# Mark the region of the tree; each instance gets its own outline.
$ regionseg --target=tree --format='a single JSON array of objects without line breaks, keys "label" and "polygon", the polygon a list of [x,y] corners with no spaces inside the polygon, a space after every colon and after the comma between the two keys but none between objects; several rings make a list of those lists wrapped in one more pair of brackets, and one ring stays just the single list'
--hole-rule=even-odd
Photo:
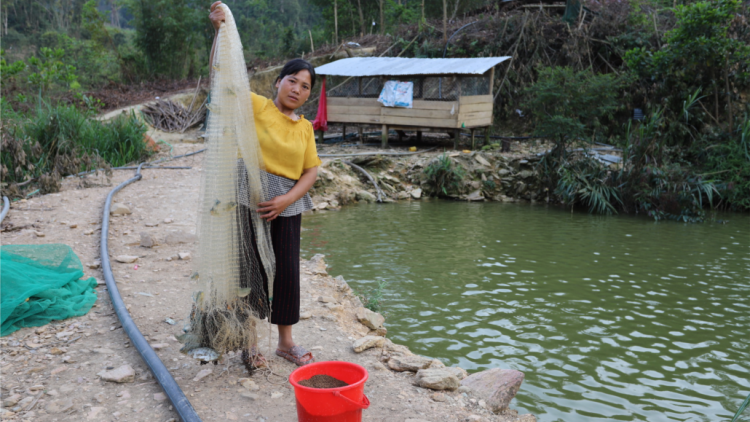
[{"label": "tree", "polygon": [[443,0],[443,33],[444,43],[448,44],[447,43],[448,38],[447,37],[447,0]]},{"label": "tree", "polygon": [[580,139],[590,139],[601,127],[603,118],[610,116],[619,108],[617,97],[622,82],[610,74],[595,75],[588,71],[575,72],[569,67],[554,67],[540,69],[538,81],[525,91],[530,97],[524,107],[531,112],[535,125],[534,134],[540,136],[555,140],[557,156],[563,157],[567,145]]},{"label": "tree", "polygon": [[363,10],[361,4],[361,0],[357,0],[358,12],[359,12],[360,28],[360,36],[364,36],[365,32],[365,28]]},{"label": "tree", "polygon": [[680,109],[682,99],[699,89],[705,93],[713,93],[713,118],[717,123],[721,120],[720,111],[720,92],[724,91],[727,107],[727,115],[730,128],[732,124],[732,87],[744,87],[750,82],[750,47],[740,40],[730,36],[729,29],[737,19],[740,3],[736,0],[719,0],[714,2],[701,1],[691,4],[678,6],[675,10],[677,21],[676,27],[665,34],[660,48],[654,51],[644,48],[636,48],[626,52],[625,59],[628,66],[643,82],[644,86],[653,86],[653,97],[667,99],[667,107],[674,112]]},{"label": "tree", "polygon": [[148,71],[152,74],[164,77],[181,78],[185,76],[195,59],[196,48],[207,24],[207,13],[197,0],[126,0],[126,4],[133,17],[131,23],[136,29],[135,44],[145,57]]},{"label": "tree", "polygon": [[28,64],[32,71],[28,78],[30,84],[38,89],[40,95],[44,94],[54,84],[67,85],[72,89],[79,89],[80,85],[77,80],[76,69],[74,66],[64,64],[62,60],[65,54],[64,49],[52,49],[44,47],[40,49],[40,57],[33,57],[28,60]]},{"label": "tree", "polygon": [[379,9],[380,15],[380,33],[383,34],[385,33],[385,29],[384,10],[384,1],[386,0],[378,0]]},{"label": "tree", "polygon": [[27,68],[26,64],[22,61],[16,61],[11,64],[7,64],[5,57],[5,51],[0,48],[0,75],[3,75],[0,79],[0,87],[3,92],[3,96],[5,96],[5,88],[12,87],[15,85],[15,77]]}]

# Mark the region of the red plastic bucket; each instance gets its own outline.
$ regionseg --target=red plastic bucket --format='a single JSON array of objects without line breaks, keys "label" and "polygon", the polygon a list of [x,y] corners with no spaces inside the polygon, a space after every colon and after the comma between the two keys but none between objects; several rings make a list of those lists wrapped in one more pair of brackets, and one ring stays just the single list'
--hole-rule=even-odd
[{"label": "red plastic bucket", "polygon": [[[360,422],[362,418],[362,410],[368,408],[370,404],[369,400],[364,394],[364,386],[368,376],[367,370],[363,367],[354,363],[335,361],[325,361],[310,364],[300,367],[290,374],[289,379],[294,388],[299,422]],[[329,375],[350,385],[344,387],[324,389],[307,387],[300,385],[299,381],[308,379],[315,375]]]}]

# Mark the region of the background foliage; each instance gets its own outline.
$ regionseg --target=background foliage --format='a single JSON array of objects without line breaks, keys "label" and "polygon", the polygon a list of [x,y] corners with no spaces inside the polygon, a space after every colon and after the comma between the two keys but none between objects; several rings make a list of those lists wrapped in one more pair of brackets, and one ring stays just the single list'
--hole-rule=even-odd
[{"label": "background foliage", "polygon": [[[521,2],[508,3],[486,0],[226,0],[238,23],[247,61],[263,67],[303,55],[332,53],[338,43],[352,41],[377,48],[377,54],[408,57],[461,57],[512,56],[494,72],[495,132],[510,135],[533,133],[556,140],[555,152],[542,161],[550,189],[561,203],[584,204],[596,212],[639,212],[658,218],[678,217],[699,220],[707,200],[716,206],[747,210],[750,206],[748,179],[748,98],[750,94],[750,29],[747,4],[736,0],[615,0],[572,2],[564,9],[523,8]],[[50,105],[59,100],[85,111],[96,106],[96,90],[113,89],[125,90],[155,81],[163,83],[208,75],[208,54],[214,33],[206,17],[211,0],[7,0],[0,5],[2,42],[2,97],[12,110],[36,121],[41,95]],[[623,148],[623,168],[608,169],[568,152],[591,147],[596,141]],[[438,195],[461,175],[435,162],[433,170]],[[636,107],[649,116],[643,121],[632,120]]]}]

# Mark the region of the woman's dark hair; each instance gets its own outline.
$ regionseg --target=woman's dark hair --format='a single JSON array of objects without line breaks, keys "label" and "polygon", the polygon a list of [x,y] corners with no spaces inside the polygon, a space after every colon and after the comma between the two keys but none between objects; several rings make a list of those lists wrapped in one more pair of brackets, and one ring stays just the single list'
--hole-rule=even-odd
[{"label": "woman's dark hair", "polygon": [[285,77],[289,75],[293,75],[303,70],[307,70],[310,74],[311,78],[311,85],[310,89],[313,90],[316,80],[316,74],[313,65],[307,61],[302,59],[296,58],[298,59],[293,59],[286,63],[282,69],[276,81],[282,80]]}]

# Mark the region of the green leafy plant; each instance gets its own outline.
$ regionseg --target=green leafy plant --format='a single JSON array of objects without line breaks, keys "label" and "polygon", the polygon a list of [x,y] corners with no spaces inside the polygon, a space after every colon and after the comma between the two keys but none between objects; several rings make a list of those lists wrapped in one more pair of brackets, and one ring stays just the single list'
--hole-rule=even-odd
[{"label": "green leafy plant", "polygon": [[704,163],[703,168],[705,172],[702,176],[711,176],[721,181],[716,185],[728,207],[737,210],[750,210],[750,111],[732,135],[723,140],[703,143],[699,155],[700,161]]},{"label": "green leafy plant", "polygon": [[104,103],[100,99],[77,92],[74,95],[74,99],[76,104],[87,113],[91,115],[97,114],[104,106]]},{"label": "green leafy plant", "polygon": [[639,79],[647,100],[645,106],[664,106],[671,123],[664,134],[673,145],[690,145],[695,139],[691,136],[686,136],[686,131],[679,124],[682,116],[678,115],[683,99],[701,90],[706,96],[693,100],[703,108],[704,113],[700,113],[700,125],[714,123],[718,125],[732,122],[734,112],[731,105],[739,103],[736,91],[742,91],[750,82],[750,46],[736,35],[729,34],[733,25],[744,25],[736,18],[740,12],[741,3],[736,0],[719,0],[714,1],[699,1],[684,5],[679,5],[674,9],[677,20],[674,29],[666,32],[658,48],[648,47],[639,47],[629,50],[623,58],[627,66]]},{"label": "green leafy plant", "polygon": [[206,38],[212,38],[214,34],[206,17],[206,8],[197,5],[193,0],[125,0],[126,7],[134,15],[131,23],[136,31],[134,44],[144,56],[147,69],[151,75],[173,78],[181,78],[186,76],[196,64],[196,47]]},{"label": "green leafy plant", "polygon": [[620,171],[612,174],[612,184],[620,187],[623,206],[627,211],[645,214],[657,220],[666,219],[688,222],[702,222],[705,217],[704,206],[713,204],[714,195],[719,193],[715,182],[711,179],[705,179],[686,163],[674,161],[667,152],[666,142],[662,135],[662,131],[666,123],[663,117],[663,109],[657,109],[654,113],[634,128],[629,125],[627,133],[627,145],[623,152],[624,162]]},{"label": "green leafy plant", "polygon": [[0,88],[5,88],[10,85],[13,85],[15,81],[15,77],[21,72],[26,69],[26,64],[22,61],[15,61],[14,63],[10,64],[7,63],[5,57],[5,50],[0,49],[0,75],[3,75],[0,79]]},{"label": "green leafy plant", "polygon": [[39,90],[40,95],[45,93],[53,84],[63,85],[67,85],[74,90],[79,89],[80,85],[77,80],[76,69],[73,65],[66,65],[63,61],[66,52],[61,48],[55,49],[44,47],[40,49],[40,57],[32,57],[28,60],[28,64],[32,72],[28,78],[29,83]]},{"label": "green leafy plant", "polygon": [[534,125],[534,134],[554,140],[557,154],[562,156],[567,145],[581,139],[591,139],[597,131],[601,131],[604,119],[611,116],[620,106],[617,101],[617,94],[622,84],[621,80],[610,74],[593,74],[587,71],[576,72],[566,67],[550,67],[539,69],[539,80],[525,91],[529,97],[524,107],[531,112]]},{"label": "green leafy plant", "polygon": [[13,111],[3,99],[2,108],[4,119],[0,134],[2,138],[3,153],[0,159],[2,172],[1,177],[2,182],[11,185],[38,178],[42,191],[47,192],[54,191],[59,188],[60,177],[96,168],[111,166],[120,166],[146,158],[150,153],[142,139],[147,127],[132,114],[118,117],[108,122],[103,122],[90,118],[90,113],[82,112],[73,106],[64,104],[50,105],[42,103],[27,117]]},{"label": "green leafy plant", "polygon": [[459,193],[462,179],[466,176],[465,170],[458,164],[453,162],[447,154],[442,154],[431,161],[424,169],[424,174],[428,183],[436,192],[440,196],[449,196],[450,193]]},{"label": "green leafy plant", "polygon": [[617,213],[617,206],[622,206],[617,187],[610,184],[609,170],[592,158],[584,157],[558,167],[559,178],[555,193],[562,198],[563,203],[572,207],[578,202],[582,203],[589,207],[589,211],[593,213],[608,214]]},{"label": "green leafy plant", "polygon": [[380,312],[382,308],[381,302],[385,293],[385,289],[389,283],[382,280],[378,282],[376,287],[372,288],[365,292],[361,292],[355,291],[355,295],[360,299],[364,307],[374,312]]}]

